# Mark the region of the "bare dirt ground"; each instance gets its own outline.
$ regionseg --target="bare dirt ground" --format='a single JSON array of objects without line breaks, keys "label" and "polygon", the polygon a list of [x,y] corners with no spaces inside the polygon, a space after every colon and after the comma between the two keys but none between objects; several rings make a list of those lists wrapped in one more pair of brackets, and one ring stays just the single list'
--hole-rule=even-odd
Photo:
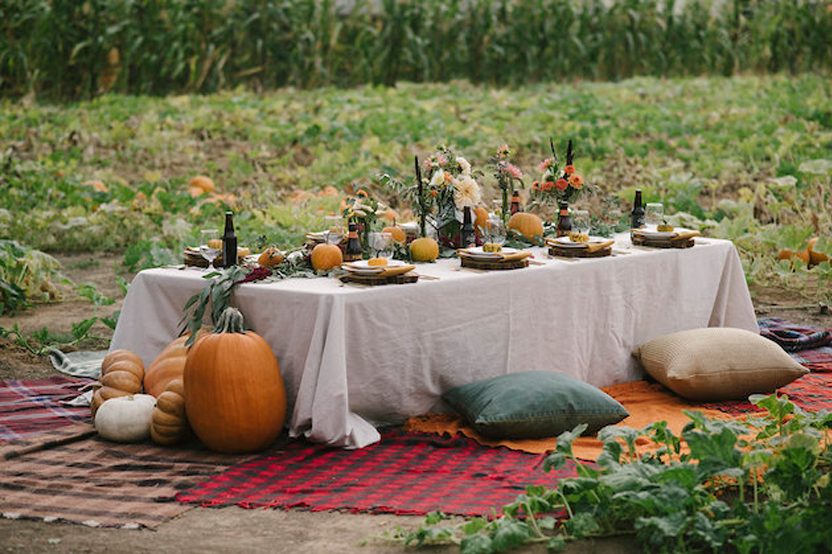
[{"label": "bare dirt ground", "polygon": [[[321,512],[315,513],[298,510],[247,510],[234,507],[219,509],[193,509],[154,530],[99,529],[76,525],[0,519],[0,549],[9,552],[53,553],[58,552],[155,552],[212,552],[351,553],[395,553],[404,551],[403,547],[384,539],[384,535],[399,527],[414,528],[422,522],[422,517]],[[108,316],[120,307],[122,299],[115,275],[131,276],[123,272],[120,256],[99,256],[80,255],[59,257],[68,275],[75,283],[93,283],[102,294],[117,298],[115,305],[95,306],[86,299],[70,296],[60,304],[36,306],[12,318],[0,317],[0,326],[7,328],[17,322],[27,333],[45,326],[54,331],[68,331],[73,323],[92,316]],[[752,291],[760,316],[782,318],[823,327],[832,327],[832,315],[820,313],[818,308],[783,290],[758,288]],[[55,374],[47,359],[33,355],[7,340],[0,339],[0,379],[41,377]],[[633,553],[641,551],[628,537],[572,544],[567,551],[574,553]],[[112,332],[106,327],[97,323],[94,333],[99,339],[80,345],[86,348],[104,347]],[[540,548],[526,548],[521,552],[545,552]],[[453,552],[447,548],[432,548],[430,552]]]}]

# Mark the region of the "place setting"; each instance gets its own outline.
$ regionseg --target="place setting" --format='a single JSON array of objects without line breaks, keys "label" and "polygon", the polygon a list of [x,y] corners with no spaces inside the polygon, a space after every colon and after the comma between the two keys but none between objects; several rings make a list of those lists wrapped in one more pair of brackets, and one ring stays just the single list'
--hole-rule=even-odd
[{"label": "place setting", "polygon": [[[665,249],[673,248],[678,249],[684,249],[693,247],[695,243],[695,237],[701,236],[698,231],[682,228],[677,228],[670,224],[664,217],[663,205],[659,203],[647,203],[643,210],[644,225],[638,226],[634,225],[631,234],[631,241],[634,246],[640,246]],[[634,215],[639,211],[641,200],[641,193],[637,190],[634,209]]]},{"label": "place setting", "polygon": [[421,276],[414,272],[416,266],[401,260],[393,259],[394,247],[394,241],[390,233],[378,232],[371,232],[368,237],[368,245],[374,256],[366,260],[361,259],[342,263],[341,268],[346,273],[337,278],[343,283],[353,283],[362,285],[375,286],[395,284],[408,284],[417,282]]}]

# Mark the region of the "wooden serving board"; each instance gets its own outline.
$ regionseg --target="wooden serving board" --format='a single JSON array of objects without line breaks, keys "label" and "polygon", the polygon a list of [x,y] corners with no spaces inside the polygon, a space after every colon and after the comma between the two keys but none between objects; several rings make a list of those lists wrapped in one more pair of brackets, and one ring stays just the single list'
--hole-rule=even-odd
[{"label": "wooden serving board", "polygon": [[575,258],[598,258],[610,256],[612,253],[612,246],[591,252],[583,248],[559,248],[555,246],[550,246],[548,251],[549,255],[554,257]]},{"label": "wooden serving board", "polygon": [[353,283],[371,286],[376,286],[398,284],[408,284],[417,282],[419,278],[418,274],[412,272],[401,275],[387,277],[372,275],[358,275],[349,273],[338,278],[345,283]]},{"label": "wooden serving board", "polygon": [[662,248],[666,249],[670,248],[681,249],[689,248],[694,246],[695,242],[693,238],[686,240],[654,239],[647,239],[638,235],[633,235],[631,239],[632,244],[636,246],[642,246],[656,248]]},{"label": "wooden serving board", "polygon": [[460,256],[461,266],[466,268],[488,270],[507,270],[518,269],[528,267],[530,259],[526,258],[520,260],[506,261],[486,261],[476,260],[466,256]]}]

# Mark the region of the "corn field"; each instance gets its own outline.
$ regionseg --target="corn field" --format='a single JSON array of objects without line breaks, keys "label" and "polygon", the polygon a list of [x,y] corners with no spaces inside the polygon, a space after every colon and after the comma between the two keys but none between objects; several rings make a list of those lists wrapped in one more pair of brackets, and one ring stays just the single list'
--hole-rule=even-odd
[{"label": "corn field", "polygon": [[725,0],[716,7],[706,0],[581,0],[357,0],[351,3],[318,0],[6,0],[0,3],[0,95],[13,98],[29,94],[59,99],[92,97],[107,92],[156,95],[185,92],[209,92],[243,85],[256,90],[288,86],[307,88],[323,86],[394,85],[397,81],[436,82],[460,79],[500,86],[569,79],[616,80],[638,75],[667,76],[777,72],[829,71],[832,65],[832,4],[823,0]]}]

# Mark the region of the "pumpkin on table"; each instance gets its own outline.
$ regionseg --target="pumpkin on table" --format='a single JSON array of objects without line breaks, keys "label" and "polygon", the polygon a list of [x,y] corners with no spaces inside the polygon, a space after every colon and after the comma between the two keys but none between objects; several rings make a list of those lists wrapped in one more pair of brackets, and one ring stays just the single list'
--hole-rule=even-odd
[{"label": "pumpkin on table", "polygon": [[92,416],[95,416],[97,411],[102,404],[109,399],[126,396],[141,392],[144,375],[144,368],[142,360],[139,356],[127,350],[119,349],[111,352],[102,360],[101,376],[99,380],[100,385],[95,389],[91,403]]},{"label": "pumpkin on table", "polygon": [[313,269],[317,271],[328,271],[340,266],[343,262],[343,255],[339,247],[333,244],[322,243],[316,245],[312,250],[310,259]]},{"label": "pumpkin on table", "polygon": [[186,414],[183,379],[173,379],[167,386],[165,390],[157,398],[156,405],[153,411],[150,426],[150,437],[154,443],[162,445],[173,445],[182,442],[188,435],[190,430]]},{"label": "pumpkin on table", "polygon": [[544,230],[542,220],[536,215],[526,212],[518,212],[511,216],[508,222],[508,228],[513,230],[524,236],[527,240],[534,241],[542,237]]},{"label": "pumpkin on table", "polygon": [[273,442],[281,432],[286,416],[286,394],[278,363],[271,349],[264,339],[252,331],[245,331],[242,314],[236,308],[227,308],[221,315],[213,332],[198,338],[188,353],[184,374],[185,408],[190,425],[199,439],[212,450],[233,453],[253,452],[264,448]]}]

